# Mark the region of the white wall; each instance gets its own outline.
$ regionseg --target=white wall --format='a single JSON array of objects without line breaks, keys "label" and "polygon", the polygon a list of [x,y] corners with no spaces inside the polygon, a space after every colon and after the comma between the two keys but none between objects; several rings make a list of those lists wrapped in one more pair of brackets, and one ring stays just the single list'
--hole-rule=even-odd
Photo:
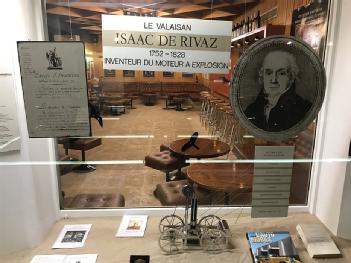
[{"label": "white wall", "polygon": [[[16,165],[15,162],[38,161],[47,161],[54,160],[54,147],[52,139],[29,139],[28,137],[18,62],[16,41],[35,40],[43,40],[43,30],[40,0],[12,0],[0,2],[2,13],[0,17],[0,26],[3,37],[0,46],[2,58],[0,62],[0,69],[7,72],[0,73],[11,73],[14,78],[17,100],[18,119],[21,138],[21,150],[9,153],[1,153],[0,158],[0,254],[9,253],[17,250],[34,246],[40,242],[58,217],[57,184],[55,166],[42,165],[38,166],[30,166]],[[9,162],[10,166],[1,165]]]},{"label": "white wall", "polygon": [[[322,160],[334,158],[339,158],[343,159],[347,158],[351,134],[351,90],[350,86],[351,66],[351,32],[350,28],[351,18],[351,1],[347,0],[331,1],[333,4],[333,27],[330,32],[331,36],[326,61],[327,79],[328,79],[326,100],[318,122],[317,137],[317,145],[315,151],[315,158]],[[314,166],[314,174],[317,179],[314,184],[315,194],[311,199],[312,211],[334,234],[340,234],[340,227],[346,224],[348,229],[351,230],[351,218],[340,217],[342,206],[343,193],[351,190],[348,185],[344,190],[345,175],[347,162],[323,162]],[[344,232],[351,240],[351,232],[348,234]]]}]

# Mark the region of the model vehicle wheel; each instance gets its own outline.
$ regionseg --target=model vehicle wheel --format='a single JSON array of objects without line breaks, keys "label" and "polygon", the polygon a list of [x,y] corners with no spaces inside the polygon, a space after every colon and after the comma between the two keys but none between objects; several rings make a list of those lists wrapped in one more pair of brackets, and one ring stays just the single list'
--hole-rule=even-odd
[{"label": "model vehicle wheel", "polygon": [[223,231],[222,231],[218,229],[207,229],[209,230],[203,232],[201,237],[200,240],[200,245],[203,250],[212,253],[219,253],[223,251],[227,248],[228,244],[228,239]]},{"label": "model vehicle wheel", "polygon": [[180,217],[176,215],[168,215],[164,217],[163,217],[160,222],[159,225],[159,229],[160,233],[162,233],[167,229],[175,229],[181,232],[184,226],[184,222],[181,217]]},{"label": "model vehicle wheel", "polygon": [[219,222],[221,219],[217,216],[213,215],[209,215],[204,217],[199,221],[199,225],[202,232],[206,231],[210,229],[218,229]]},{"label": "model vehicle wheel", "polygon": [[175,228],[165,228],[163,233],[160,236],[159,241],[159,245],[162,251],[163,251],[168,254],[175,254],[179,253],[183,251],[183,237],[182,232]]}]

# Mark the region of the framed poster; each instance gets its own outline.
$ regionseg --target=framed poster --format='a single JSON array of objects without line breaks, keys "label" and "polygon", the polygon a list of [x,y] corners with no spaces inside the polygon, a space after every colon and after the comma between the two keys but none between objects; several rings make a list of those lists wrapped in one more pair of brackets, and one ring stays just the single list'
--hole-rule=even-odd
[{"label": "framed poster", "polygon": [[143,76],[146,77],[154,77],[155,76],[155,72],[153,71],[143,71]]},{"label": "framed poster", "polygon": [[104,77],[115,77],[116,75],[116,71],[114,70],[112,70],[104,69]]},{"label": "framed poster", "polygon": [[33,138],[62,137],[67,136],[74,137],[91,135],[88,101],[84,42],[54,42],[30,41],[17,43],[25,108],[26,114],[29,137]]},{"label": "framed poster", "polygon": [[123,70],[123,77],[135,77],[135,71],[133,70]]},{"label": "framed poster", "polygon": [[307,43],[293,37],[279,36],[274,36],[260,40],[247,49],[239,59],[234,70],[231,80],[230,96],[234,111],[243,127],[253,135],[270,141],[287,139],[304,130],[316,117],[322,105],[324,99],[326,80],[323,64],[316,53]]},{"label": "framed poster", "polygon": [[174,72],[164,71],[163,73],[163,77],[174,77]]},{"label": "framed poster", "polygon": [[322,1],[315,1],[309,5],[294,10],[292,16],[291,31],[291,35],[303,40],[309,44],[318,54],[321,59],[324,60],[325,44],[327,31],[328,21],[328,5],[329,1],[324,0]]}]

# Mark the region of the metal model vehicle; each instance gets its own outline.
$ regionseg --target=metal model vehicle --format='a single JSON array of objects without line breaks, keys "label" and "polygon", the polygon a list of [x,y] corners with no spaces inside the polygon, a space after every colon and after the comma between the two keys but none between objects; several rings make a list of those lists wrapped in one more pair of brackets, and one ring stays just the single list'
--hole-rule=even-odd
[{"label": "metal model vehicle", "polygon": [[[185,249],[201,249],[210,252],[219,252],[223,251],[227,248],[230,235],[226,232],[221,223],[221,218],[214,215],[208,215],[197,221],[197,200],[193,185],[187,185],[183,187],[182,191],[186,198],[185,214],[183,218],[174,214],[168,215],[162,218],[159,224],[160,237],[159,240],[159,245],[161,249],[168,254],[175,254],[180,253]],[[190,219],[189,216],[189,207],[190,209]]]}]

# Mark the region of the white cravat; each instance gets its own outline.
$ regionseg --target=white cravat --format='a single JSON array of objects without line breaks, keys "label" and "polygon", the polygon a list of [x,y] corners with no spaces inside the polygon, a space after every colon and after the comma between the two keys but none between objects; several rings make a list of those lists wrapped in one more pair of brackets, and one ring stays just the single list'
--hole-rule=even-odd
[{"label": "white cravat", "polygon": [[276,96],[268,95],[266,92],[266,96],[267,104],[264,108],[264,113],[266,121],[268,124],[269,117],[271,110],[275,107],[279,100],[282,95],[288,91],[291,87],[293,82],[290,82],[287,88],[280,94],[274,95]]},{"label": "white cravat", "polygon": [[273,96],[275,97],[269,96],[266,97],[267,101],[267,105],[264,108],[264,113],[267,124],[268,123],[270,112],[276,105],[279,99],[282,94],[278,94],[280,95]]}]

